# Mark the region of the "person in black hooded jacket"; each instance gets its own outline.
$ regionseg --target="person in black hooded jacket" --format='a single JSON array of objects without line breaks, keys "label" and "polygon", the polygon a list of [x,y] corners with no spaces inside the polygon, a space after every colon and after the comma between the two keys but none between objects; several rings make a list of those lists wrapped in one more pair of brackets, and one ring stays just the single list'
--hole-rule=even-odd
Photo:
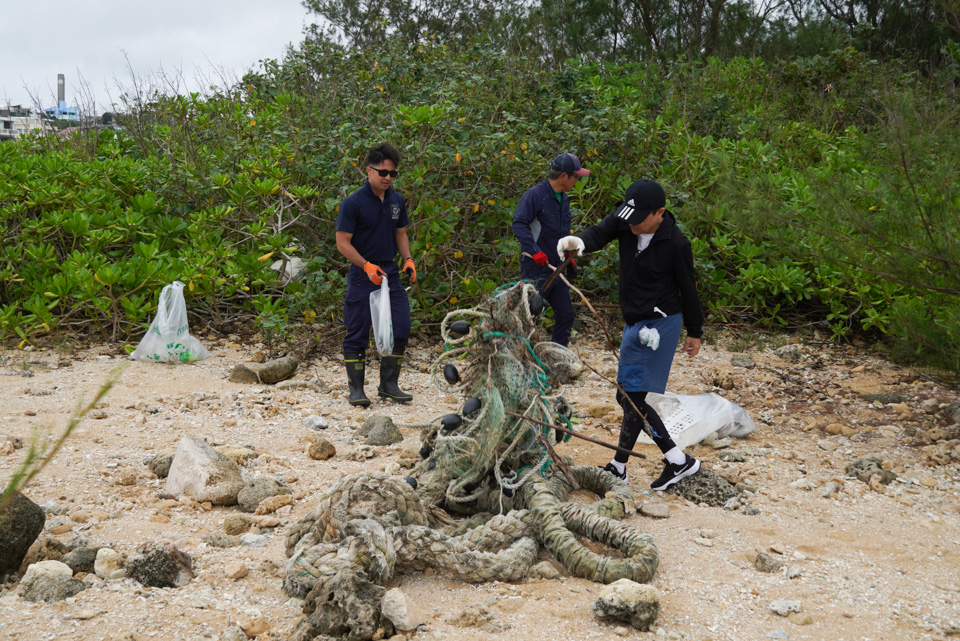
[{"label": "person in black hooded jacket", "polygon": [[[597,251],[616,239],[619,244],[619,288],[620,304],[625,326],[621,343],[618,383],[629,400],[618,390],[617,399],[624,411],[619,440],[619,446],[632,451],[646,420],[653,440],[664,454],[664,470],[651,488],[660,491],[699,471],[700,462],[676,446],[656,411],[646,401],[647,393],[664,393],[682,325],[688,332],[682,349],[689,358],[699,353],[703,321],[701,305],[695,284],[691,244],[677,226],[675,216],[665,209],[666,199],[662,187],[655,181],[643,179],[635,182],[627,189],[624,202],[597,224],[583,230],[578,235],[562,237],[557,246],[559,255]],[[620,452],[603,468],[625,481],[628,455]]]}]

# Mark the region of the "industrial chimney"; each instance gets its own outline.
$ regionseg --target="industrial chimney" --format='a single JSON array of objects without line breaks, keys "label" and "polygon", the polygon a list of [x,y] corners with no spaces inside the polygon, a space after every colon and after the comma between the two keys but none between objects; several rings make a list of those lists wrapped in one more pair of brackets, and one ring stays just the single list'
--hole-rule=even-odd
[{"label": "industrial chimney", "polygon": [[64,74],[58,74],[58,106],[61,111],[66,110],[65,93],[65,78]]}]

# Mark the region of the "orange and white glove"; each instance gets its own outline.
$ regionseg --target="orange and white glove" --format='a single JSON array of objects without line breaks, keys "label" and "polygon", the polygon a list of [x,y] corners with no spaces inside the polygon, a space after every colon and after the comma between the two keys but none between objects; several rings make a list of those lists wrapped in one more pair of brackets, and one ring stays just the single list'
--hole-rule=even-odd
[{"label": "orange and white glove", "polygon": [[402,270],[402,272],[408,275],[410,280],[411,284],[415,282],[417,275],[416,270],[415,263],[412,257],[407,257],[409,258],[404,259]]},{"label": "orange and white glove", "polygon": [[363,269],[374,285],[382,285],[382,279],[387,276],[380,267],[368,261],[363,265]]}]

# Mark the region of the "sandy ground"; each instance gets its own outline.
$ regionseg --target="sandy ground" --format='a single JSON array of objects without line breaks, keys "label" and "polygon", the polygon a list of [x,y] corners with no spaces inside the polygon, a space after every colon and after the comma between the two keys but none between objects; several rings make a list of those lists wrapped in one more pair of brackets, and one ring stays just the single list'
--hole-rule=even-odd
[{"label": "sandy ground", "polygon": [[[748,349],[757,367],[735,367],[724,347],[708,344],[696,359],[677,358],[671,380],[672,392],[696,394],[716,391],[743,406],[759,425],[755,433],[730,447],[746,454],[745,463],[723,463],[720,451],[702,444],[689,449],[708,466],[754,487],[742,500],[755,514],[702,506],[648,489],[661,464],[654,445],[637,446],[648,458],[627,468],[638,503],[668,505],[668,519],[632,515],[627,522],[653,535],[662,557],[654,585],[661,593],[662,613],[654,631],[640,632],[600,622],[590,608],[602,586],[575,577],[473,585],[438,576],[404,576],[392,581],[427,613],[427,623],[407,639],[583,639],[658,638],[725,641],[777,638],[830,640],[945,639],[960,632],[960,467],[927,465],[917,434],[938,426],[957,436],[943,410],[958,394],[857,348],[799,344],[803,356],[798,363],[776,356],[772,349]],[[228,383],[229,368],[250,361],[264,347],[201,335],[213,356],[202,362],[178,367],[132,362],[102,406],[102,418],[86,420],[25,494],[50,511],[44,534],[66,542],[79,535],[128,555],[143,542],[168,539],[192,556],[197,577],[184,588],[146,588],[129,580],[110,581],[57,604],[29,603],[18,596],[16,582],[7,582],[0,597],[0,640],[218,639],[227,627],[262,617],[270,627],[259,639],[284,639],[301,617],[300,604],[281,591],[285,527],[310,510],[317,496],[342,476],[364,470],[380,470],[398,459],[401,449],[420,448],[419,431],[402,427],[405,440],[360,463],[347,458],[363,444],[351,435],[372,413],[389,415],[398,423],[417,423],[459,409],[463,399],[436,392],[427,371],[440,347],[421,341],[410,349],[409,367],[400,382],[417,397],[409,407],[376,401],[368,411],[347,406],[342,365],[336,356],[321,357],[301,367],[296,380],[316,378],[330,393]],[[262,529],[267,547],[215,548],[202,541],[238,508],[205,508],[189,500],[163,500],[164,484],[144,464],[156,453],[170,451],[187,435],[216,444],[249,445],[261,454],[243,473],[285,478],[296,493],[294,506],[279,511],[280,527]],[[113,345],[69,353],[7,351],[0,361],[0,435],[28,440],[37,428],[61,429],[81,396],[89,399],[111,370],[126,360]],[[565,392],[583,418],[582,433],[615,443],[620,410],[599,418],[588,418],[587,408],[613,400],[609,385],[590,372]],[[843,473],[849,462],[878,453],[900,478],[876,489]],[[339,451],[332,460],[314,461],[305,453],[311,431],[300,422],[312,413],[325,416],[331,427],[322,433]],[[604,464],[610,457],[603,448],[576,440],[560,447],[580,464]],[[601,374],[615,373],[615,358],[598,343],[582,342],[579,351]],[[487,629],[460,626],[453,620],[468,606],[482,604],[491,611],[494,624]],[[783,572],[768,574],[754,568],[756,552],[772,550],[787,562]],[[803,616],[788,619],[771,612],[771,601],[799,600]],[[21,464],[26,449],[0,454],[0,482]],[[901,405],[870,403],[861,397],[868,392],[894,392],[907,398]],[[224,574],[239,562],[250,569],[246,577],[234,581]],[[369,366],[367,394],[375,393],[376,362]],[[713,386],[726,377],[734,386],[730,391]],[[920,408],[929,398],[937,402],[930,412]]]}]

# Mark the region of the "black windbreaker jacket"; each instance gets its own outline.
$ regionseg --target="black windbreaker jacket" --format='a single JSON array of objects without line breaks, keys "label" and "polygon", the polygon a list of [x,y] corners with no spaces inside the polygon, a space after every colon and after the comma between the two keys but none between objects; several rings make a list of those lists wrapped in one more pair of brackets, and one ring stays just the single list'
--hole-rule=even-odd
[{"label": "black windbreaker jacket", "polygon": [[698,338],[702,336],[703,317],[700,300],[695,284],[691,244],[676,225],[676,218],[668,210],[647,248],[638,254],[638,237],[632,233],[628,224],[611,213],[598,223],[581,231],[577,236],[583,240],[586,252],[598,251],[615,239],[619,241],[619,291],[621,311],[626,323],[631,324],[644,320],[660,317],[655,307],[668,316],[681,312],[688,337]]}]

